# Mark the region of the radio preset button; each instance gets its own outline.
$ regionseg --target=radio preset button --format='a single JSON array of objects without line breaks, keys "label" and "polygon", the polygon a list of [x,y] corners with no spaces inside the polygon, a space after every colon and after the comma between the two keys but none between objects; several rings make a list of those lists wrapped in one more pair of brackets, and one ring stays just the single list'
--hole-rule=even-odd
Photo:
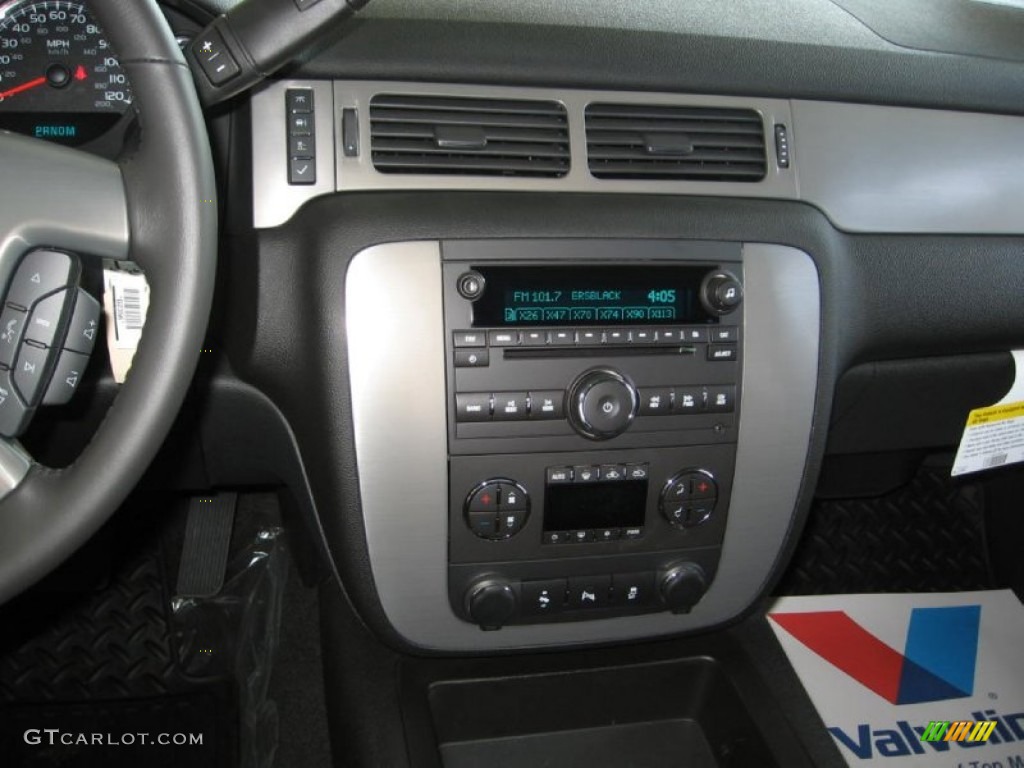
[{"label": "radio preset button", "polygon": [[477,368],[489,366],[489,350],[486,348],[470,348],[464,347],[454,349],[454,363],[456,368]]},{"label": "radio preset button", "polygon": [[552,331],[550,335],[550,342],[552,345],[565,346],[571,346],[575,344],[575,332],[570,330],[562,330],[558,331]]},{"label": "radio preset button", "polygon": [[491,395],[487,393],[464,393],[456,395],[456,422],[480,422],[491,421]]},{"label": "radio preset button", "polygon": [[685,341],[695,343],[702,343],[708,341],[708,336],[707,329],[702,327],[691,327],[682,329],[683,339]]},{"label": "radio preset button", "polygon": [[519,331],[495,331],[493,330],[488,333],[489,345],[496,347],[514,346],[519,344],[520,336]]},{"label": "radio preset button", "polygon": [[639,412],[640,416],[662,415],[670,413],[672,404],[671,395],[671,390],[668,388],[642,388],[639,390],[640,402]]},{"label": "radio preset button", "polygon": [[527,403],[527,394],[523,392],[517,392],[507,393],[494,393],[493,417],[494,421],[505,421],[522,420],[528,418]]},{"label": "radio preset button", "polygon": [[485,333],[481,331],[456,331],[453,335],[454,347],[477,347],[486,346],[487,342],[487,338]]},{"label": "radio preset button", "polygon": [[549,467],[546,471],[546,480],[547,484],[553,484],[570,483],[573,479],[573,471],[571,467]]},{"label": "radio preset button", "polygon": [[604,337],[602,331],[588,330],[578,330],[576,333],[577,344],[587,346],[601,345],[604,341]]},{"label": "radio preset button", "polygon": [[523,346],[543,346],[548,344],[548,337],[549,335],[547,331],[532,331],[523,331],[521,335],[521,342]]},{"label": "radio preset button", "polygon": [[564,418],[564,391],[539,391],[529,393],[530,399],[530,418],[534,420],[559,420]]},{"label": "radio preset button", "polygon": [[631,342],[635,344],[651,344],[655,342],[656,338],[656,331],[649,329],[635,329],[631,331]]},{"label": "radio preset button", "polygon": [[679,387],[674,389],[674,411],[681,414],[698,413],[705,411],[705,392],[703,388],[699,387]]},{"label": "radio preset button", "polygon": [[614,330],[609,330],[605,332],[606,344],[626,344],[630,343],[629,331],[616,329]]}]

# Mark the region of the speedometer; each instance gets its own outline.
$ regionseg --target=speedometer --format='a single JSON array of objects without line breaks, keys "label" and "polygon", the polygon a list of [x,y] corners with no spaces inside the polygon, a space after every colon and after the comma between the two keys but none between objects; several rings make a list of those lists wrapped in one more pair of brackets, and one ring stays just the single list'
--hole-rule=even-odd
[{"label": "speedometer", "polygon": [[101,31],[81,3],[64,0],[14,0],[0,3],[0,128],[76,146],[96,138],[117,124],[130,108],[131,92],[125,74]]}]

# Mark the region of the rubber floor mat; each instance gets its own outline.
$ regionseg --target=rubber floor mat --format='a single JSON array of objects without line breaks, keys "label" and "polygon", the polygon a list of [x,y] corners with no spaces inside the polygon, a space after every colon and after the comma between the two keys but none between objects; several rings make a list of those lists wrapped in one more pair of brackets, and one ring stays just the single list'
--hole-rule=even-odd
[{"label": "rubber floor mat", "polygon": [[180,505],[158,501],[151,505],[139,502],[118,517],[53,577],[0,609],[0,764],[6,768],[60,768],[142,766],[147,768],[269,766],[277,744],[276,710],[265,691],[276,643],[284,555],[278,529],[264,516],[247,509],[224,589],[209,600],[184,600],[171,594],[178,548],[174,538],[184,529]]},{"label": "rubber floor mat", "polygon": [[896,592],[936,592],[992,589],[998,587],[992,574],[985,541],[984,510],[980,486],[951,481],[947,473],[926,467],[905,487],[878,498],[816,501],[788,570],[775,593],[782,595]]}]

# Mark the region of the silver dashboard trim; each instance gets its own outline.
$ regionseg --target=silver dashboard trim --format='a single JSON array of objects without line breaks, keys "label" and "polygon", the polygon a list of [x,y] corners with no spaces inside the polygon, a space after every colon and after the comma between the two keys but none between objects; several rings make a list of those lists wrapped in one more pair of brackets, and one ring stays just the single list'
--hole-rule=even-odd
[{"label": "silver dashboard trim", "polygon": [[[838,228],[855,232],[961,234],[1024,234],[1024,220],[1017,202],[1024,198],[1024,118],[974,113],[793,100],[702,95],[370,81],[282,81],[268,85],[253,97],[254,177],[254,223],[257,229],[277,226],[288,220],[308,199],[328,193],[391,190],[502,191],[689,195],[801,200],[820,208]],[[369,149],[370,132],[369,103],[375,93],[551,99],[567,106],[572,168],[560,179],[454,176],[378,173],[373,167]],[[595,179],[588,172],[584,115],[587,104],[597,101],[644,104],[745,107],[757,110],[764,116],[768,156],[768,177],[759,183]],[[318,154],[318,185],[292,188],[287,184],[283,90],[297,85],[333,91],[334,119],[318,109],[318,135],[334,130],[343,108],[357,109],[361,148],[358,157],[346,157],[340,149],[341,135],[335,135],[335,146]],[[772,131],[775,122],[789,127],[790,168],[778,169]],[[330,158],[335,163],[335,180],[325,165]]]},{"label": "silver dashboard trim", "polygon": [[[678,194],[795,199],[797,192],[795,175],[796,151],[791,152],[791,168],[782,170],[777,166],[771,126],[775,123],[790,124],[789,101],[777,99],[603,91],[369,81],[334,81],[335,120],[340,123],[342,108],[357,109],[361,148],[358,157],[348,157],[342,152],[340,130],[336,136],[336,189],[289,187],[283,159],[286,139],[283,115],[284,91],[289,87],[331,85],[326,82],[283,81],[266,86],[252,98],[254,145],[254,227],[263,229],[284,223],[305,201],[323,193],[394,190],[431,190],[555,192]],[[484,177],[378,173],[371,161],[369,102],[378,93],[554,100],[565,105],[568,115],[570,147],[570,171],[563,178]],[[752,108],[764,117],[768,164],[767,177],[759,182],[667,181],[597,180],[588,172],[584,115],[585,106],[595,101],[678,106],[696,105]]]},{"label": "silver dashboard trim", "polygon": [[[743,399],[732,501],[719,571],[705,599],[688,615],[659,614],[554,625],[510,626],[496,632],[483,632],[453,615],[447,598],[447,453],[445,360],[440,245],[434,240],[377,245],[362,251],[351,260],[346,279],[346,320],[355,443],[362,508],[371,569],[383,611],[396,631],[411,644],[428,650],[475,651],[558,646],[651,637],[692,630],[726,621],[749,607],[766,581],[791,524],[807,456],[816,394],[820,314],[818,273],[809,255],[783,245],[744,245],[745,305]],[[401,467],[402,483],[395,482],[395,467]],[[410,503],[409,488],[416,488],[416,503]]]},{"label": "silver dashboard trim", "polygon": [[0,438],[0,500],[4,499],[20,485],[33,466],[33,460],[18,442]]}]

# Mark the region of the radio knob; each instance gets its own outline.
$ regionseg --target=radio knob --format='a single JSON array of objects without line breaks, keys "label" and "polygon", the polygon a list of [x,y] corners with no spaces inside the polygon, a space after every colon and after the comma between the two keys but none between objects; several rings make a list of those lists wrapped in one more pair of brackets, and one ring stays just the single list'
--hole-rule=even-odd
[{"label": "radio knob", "polygon": [[622,374],[610,369],[593,369],[581,375],[569,389],[569,420],[575,430],[585,437],[595,440],[605,440],[619,435],[629,427],[636,415],[639,403],[638,391]]},{"label": "radio knob", "polygon": [[472,620],[484,630],[499,629],[515,616],[518,606],[518,601],[515,591],[507,581],[492,578],[479,581],[471,586],[466,595],[466,609]]},{"label": "radio knob", "polygon": [[705,572],[698,564],[688,562],[671,568],[663,577],[659,586],[659,592],[664,603],[675,613],[687,613],[698,603],[703,596],[707,588],[707,582]]},{"label": "radio knob", "polygon": [[718,316],[730,313],[739,307],[743,299],[743,290],[742,285],[736,277],[726,272],[714,272],[705,277],[701,287],[700,296],[702,305],[709,313]]}]

